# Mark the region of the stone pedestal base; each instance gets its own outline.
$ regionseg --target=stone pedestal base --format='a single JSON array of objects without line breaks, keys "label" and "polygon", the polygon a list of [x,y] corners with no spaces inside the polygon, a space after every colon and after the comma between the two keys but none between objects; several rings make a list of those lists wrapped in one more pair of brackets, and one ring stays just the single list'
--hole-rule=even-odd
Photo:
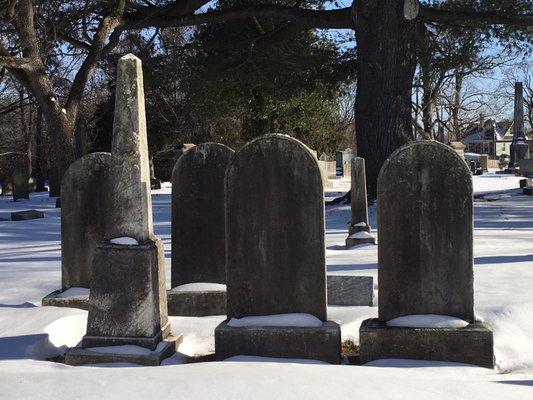
[{"label": "stone pedestal base", "polygon": [[42,306],[67,307],[72,308],[76,308],[88,311],[89,309],[89,296],[85,295],[66,297],[58,297],[62,294],[61,290],[57,290],[45,296],[42,300]]},{"label": "stone pedestal base", "polygon": [[167,292],[168,314],[172,316],[191,316],[198,317],[214,315],[226,315],[226,291],[188,291],[180,292],[171,290]]},{"label": "stone pedestal base", "polygon": [[165,286],[164,263],[164,250],[162,242],[155,238],[142,244],[133,246],[104,243],[98,245],[94,255],[91,274],[91,286],[87,327],[87,333],[82,342],[82,348],[131,344],[145,347],[154,350],[159,342],[169,334],[169,327]]},{"label": "stone pedestal base", "polygon": [[126,351],[123,347],[89,348],[76,347],[69,350],[66,355],[65,360],[66,364],[75,366],[91,364],[120,362],[133,363],[148,366],[159,366],[162,360],[171,356],[175,353],[177,347],[182,341],[182,335],[176,336],[170,336],[166,339],[158,344],[154,351],[143,348],[139,348],[134,351],[129,347]]},{"label": "stone pedestal base", "polygon": [[472,364],[488,368],[494,368],[493,333],[485,324],[479,322],[473,323],[464,328],[416,328],[388,327],[385,322],[374,319],[366,319],[360,327],[360,357],[361,363],[366,363],[374,360],[390,358],[456,362]]},{"label": "stone pedestal base", "polygon": [[322,327],[313,328],[301,327],[228,327],[228,319],[215,328],[215,356],[217,360],[223,360],[232,356],[243,355],[280,358],[309,359],[319,360],[333,364],[339,364],[341,357],[341,336],[339,324],[329,321],[324,322]]},{"label": "stone pedestal base", "polygon": [[[375,244],[375,238],[372,236],[370,227],[368,225],[362,226],[356,224],[350,226],[349,230],[349,234],[345,241],[345,248],[348,249],[356,245],[363,244]],[[369,234],[367,237],[360,237],[356,238],[350,236],[355,235],[361,232],[365,232],[361,235]]]},{"label": "stone pedestal base", "polygon": [[372,306],[373,300],[373,277],[367,276],[333,275],[327,275],[327,295],[328,305],[353,306]]},{"label": "stone pedestal base", "polygon": [[363,244],[375,244],[375,239],[374,237],[364,238],[352,238],[348,237],[345,241],[345,245],[346,249],[348,249],[356,245]]}]

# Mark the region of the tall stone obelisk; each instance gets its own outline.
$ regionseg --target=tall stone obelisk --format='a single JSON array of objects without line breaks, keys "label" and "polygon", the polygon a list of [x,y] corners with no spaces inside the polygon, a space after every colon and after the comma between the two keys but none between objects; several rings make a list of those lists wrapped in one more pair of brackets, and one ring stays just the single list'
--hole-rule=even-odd
[{"label": "tall stone obelisk", "polygon": [[[170,334],[170,326],[167,314],[167,300],[165,287],[164,245],[153,233],[149,162],[144,101],[142,68],[140,59],[130,54],[121,58],[118,63],[111,167],[106,196],[106,207],[107,219],[104,240],[97,247],[93,258],[87,332],[82,341],[82,347],[71,350],[67,355],[66,362],[72,364],[81,364],[99,362],[127,361],[150,365],[160,364],[161,359],[175,352],[176,340],[161,342]],[[95,351],[94,347],[136,345],[151,350],[145,355],[121,354],[120,348],[110,349],[104,353]]]},{"label": "tall stone obelisk", "polygon": [[515,82],[514,110],[513,139],[510,147],[511,149],[509,168],[517,168],[520,161],[524,159],[529,159],[529,146],[525,136],[524,121],[523,88],[522,82]]}]

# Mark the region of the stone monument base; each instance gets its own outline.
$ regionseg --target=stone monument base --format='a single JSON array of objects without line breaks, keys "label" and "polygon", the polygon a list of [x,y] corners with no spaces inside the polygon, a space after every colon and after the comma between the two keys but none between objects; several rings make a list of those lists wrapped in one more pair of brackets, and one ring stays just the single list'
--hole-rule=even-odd
[{"label": "stone monument base", "polygon": [[327,275],[327,295],[328,305],[351,306],[373,306],[373,277],[369,276],[335,275]]},{"label": "stone monument base", "polygon": [[145,336],[111,336],[89,335],[85,335],[82,340],[82,347],[85,348],[130,345],[138,346],[153,350],[157,347],[159,343],[168,337],[170,333],[170,322],[166,322],[168,323],[160,329],[155,335],[149,337]]},{"label": "stone monument base", "polygon": [[363,244],[377,244],[375,243],[375,239],[374,237],[362,238],[355,238],[348,237],[345,241],[345,245],[346,249],[348,249],[356,245]]},{"label": "stone monument base", "polygon": [[523,188],[523,195],[532,196],[533,196],[533,186],[528,186]]},{"label": "stone monument base", "polygon": [[336,323],[329,321],[324,322],[321,327],[228,327],[228,319],[215,328],[215,356],[218,361],[234,356],[242,355],[266,357],[319,360],[333,364],[339,364],[341,357],[341,339],[340,326]]},{"label": "stone monument base", "polygon": [[167,294],[168,310],[168,314],[172,316],[189,316],[198,317],[214,315],[226,315],[226,291],[222,290],[210,291],[175,291],[169,290]]},{"label": "stone monument base", "polygon": [[375,239],[371,232],[370,227],[362,222],[360,223],[365,226],[356,224],[350,226],[349,230],[349,234],[345,241],[345,248],[348,249],[356,245],[363,244],[375,244]]},{"label": "stone monument base", "polygon": [[42,300],[42,306],[67,307],[72,308],[76,308],[88,311],[89,309],[89,295],[76,295],[65,297],[60,297],[62,290],[57,290],[45,296]]},{"label": "stone monument base", "polygon": [[170,326],[167,315],[167,307],[164,272],[164,245],[157,237],[138,245],[122,245],[105,242],[98,245],[94,254],[87,326],[87,333],[82,340],[82,348],[121,345],[136,345],[153,349],[170,333]]},{"label": "stone monument base", "polygon": [[131,348],[125,349],[121,346],[115,347],[113,346],[105,348],[101,347],[91,348],[76,347],[69,350],[66,355],[65,359],[65,363],[69,365],[75,366],[91,364],[120,362],[133,363],[148,366],[159,366],[162,360],[171,356],[175,353],[177,347],[182,341],[182,335],[176,336],[168,336],[165,340],[160,342],[154,350],[150,350],[142,347],[134,350]]},{"label": "stone monument base", "polygon": [[457,362],[471,364],[494,369],[493,333],[484,323],[478,322],[473,323],[464,328],[418,328],[390,327],[377,319],[366,319],[360,327],[360,359],[362,364],[375,360],[390,358]]}]

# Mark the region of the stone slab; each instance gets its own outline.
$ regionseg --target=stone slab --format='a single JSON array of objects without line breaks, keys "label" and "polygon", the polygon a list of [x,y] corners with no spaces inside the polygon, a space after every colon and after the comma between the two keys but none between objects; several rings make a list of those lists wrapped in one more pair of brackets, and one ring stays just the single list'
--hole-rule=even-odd
[{"label": "stone slab", "polygon": [[92,266],[87,333],[83,340],[83,347],[96,347],[117,344],[137,344],[142,346],[155,348],[158,342],[168,334],[169,326],[167,312],[167,299],[165,287],[165,268],[163,243],[157,237],[136,246],[119,245],[103,242],[96,247]]},{"label": "stone slab", "polygon": [[345,248],[348,249],[356,245],[365,244],[377,244],[375,243],[375,239],[374,237],[370,238],[351,238],[349,237],[345,239]]},{"label": "stone slab", "polygon": [[493,333],[484,323],[474,322],[464,328],[416,328],[388,327],[385,322],[374,319],[366,319],[360,327],[360,359],[363,364],[374,360],[390,358],[458,362],[476,365],[487,368],[494,368]]},{"label": "stone slab", "polygon": [[339,364],[341,357],[341,339],[340,326],[336,323],[330,321],[324,322],[322,327],[313,328],[305,327],[241,327],[237,328],[228,326],[228,319],[215,328],[215,356],[217,360],[223,360],[232,356],[243,355],[267,357],[319,360],[333,364]]},{"label": "stone slab", "polygon": [[25,169],[18,168],[20,169],[15,170],[13,174],[12,180],[13,184],[13,201],[17,202],[16,201],[20,199],[25,199],[29,200],[29,194],[28,175]]},{"label": "stone slab", "polygon": [[527,186],[529,187],[524,187],[523,189],[523,193],[524,195],[533,196],[533,186]]},{"label": "stone slab", "polygon": [[353,306],[372,306],[373,298],[373,277],[369,276],[330,275],[327,275],[327,293],[328,305]]},{"label": "stone slab", "polygon": [[88,311],[89,309],[89,295],[83,296],[61,297],[58,296],[62,293],[61,290],[56,290],[43,298],[41,302],[42,306],[48,306],[61,307],[76,308]]},{"label": "stone slab", "polygon": [[202,291],[180,292],[167,291],[168,314],[172,316],[190,316],[199,317],[213,315],[226,315],[226,291]]},{"label": "stone slab", "polygon": [[162,360],[171,356],[176,352],[177,346],[184,340],[182,335],[176,336],[168,336],[156,349],[145,354],[129,354],[118,352],[101,353],[89,348],[76,347],[69,350],[66,355],[65,359],[65,363],[69,365],[76,366],[92,364],[122,362],[138,364],[146,366],[156,366],[160,365]]},{"label": "stone slab", "polygon": [[354,157],[351,161],[351,165],[350,169],[351,173],[351,219],[350,221],[349,236],[362,228],[356,225],[363,221],[366,225],[365,230],[369,232],[371,231],[369,224],[367,196],[365,160],[360,157]]},{"label": "stone slab", "polygon": [[14,221],[30,220],[44,218],[44,213],[40,211],[34,210],[27,210],[23,211],[11,212],[11,220]]}]

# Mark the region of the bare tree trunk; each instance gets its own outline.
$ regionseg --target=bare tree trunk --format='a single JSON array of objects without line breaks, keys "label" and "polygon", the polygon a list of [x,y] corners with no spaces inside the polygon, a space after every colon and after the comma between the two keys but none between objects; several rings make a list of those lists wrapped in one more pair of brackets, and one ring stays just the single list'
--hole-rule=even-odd
[{"label": "bare tree trunk", "polygon": [[35,180],[36,186],[35,192],[41,192],[45,191],[44,179],[43,170],[44,161],[43,152],[43,114],[39,106],[37,109],[36,121],[35,138],[35,156],[34,161],[33,176]]},{"label": "bare tree trunk", "polygon": [[416,63],[416,29],[415,22],[406,20],[404,16],[404,0],[360,0],[355,4],[357,53],[357,90],[355,111],[356,115],[358,155],[366,159],[366,167],[368,191],[370,198],[376,198],[378,174],[384,162],[393,151],[413,138],[411,106],[411,93]]}]

